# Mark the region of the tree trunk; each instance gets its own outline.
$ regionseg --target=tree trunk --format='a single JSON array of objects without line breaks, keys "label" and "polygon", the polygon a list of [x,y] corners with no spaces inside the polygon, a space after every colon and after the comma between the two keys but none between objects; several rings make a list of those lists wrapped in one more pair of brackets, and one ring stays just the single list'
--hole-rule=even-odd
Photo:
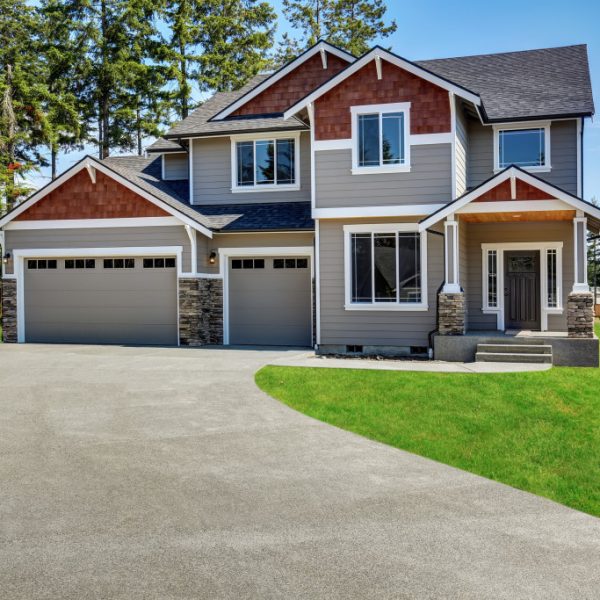
[{"label": "tree trunk", "polygon": [[57,168],[58,148],[56,143],[52,143],[51,148],[51,178],[52,180],[56,179],[57,173]]},{"label": "tree trunk", "polygon": [[110,93],[110,86],[107,73],[108,68],[107,45],[107,39],[108,21],[106,0],[102,0],[101,5],[101,24],[102,64],[102,70],[100,78],[100,108],[101,136],[99,136],[100,146],[100,150],[99,155],[101,160],[108,157],[110,152],[109,117],[110,103],[109,97]]},{"label": "tree trunk", "polygon": [[15,184],[15,150],[16,118],[14,113],[13,100],[13,69],[12,64],[6,64],[6,87],[2,99],[1,116],[5,120],[7,129],[7,139],[5,144],[7,157],[7,166],[9,165],[5,187],[6,203],[6,209],[11,210],[14,202]]},{"label": "tree trunk", "polygon": [[184,54],[185,50],[184,44],[180,44],[180,66],[181,78],[179,91],[180,101],[181,118],[184,119],[188,116],[189,112],[188,103],[188,89],[187,62]]},{"label": "tree trunk", "polygon": [[141,118],[141,114],[139,106],[139,101],[136,110],[136,118],[137,138],[137,142],[138,156],[142,156],[143,152],[142,145],[142,135]]}]

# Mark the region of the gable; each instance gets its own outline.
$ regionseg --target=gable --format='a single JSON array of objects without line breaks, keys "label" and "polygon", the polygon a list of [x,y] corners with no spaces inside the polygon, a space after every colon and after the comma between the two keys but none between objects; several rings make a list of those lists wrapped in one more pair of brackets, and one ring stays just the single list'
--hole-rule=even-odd
[{"label": "gable", "polygon": [[351,137],[351,106],[407,102],[411,103],[410,119],[412,135],[451,132],[451,116],[449,95],[448,91],[402,68],[382,59],[381,64],[381,79],[378,78],[376,61],[372,60],[320,97],[315,102],[315,140],[347,139]]},{"label": "gable", "polygon": [[551,195],[528,183],[516,178],[515,181],[515,193],[513,198],[512,188],[510,179],[504,181],[483,194],[474,201],[476,202],[487,202],[518,200],[520,201],[557,199]]},{"label": "gable", "polygon": [[229,116],[236,116],[281,113],[324,82],[338,73],[348,65],[348,61],[341,58],[329,52],[326,52],[327,62],[327,68],[324,69],[320,53],[315,54],[290,72],[236,110]]},{"label": "gable", "polygon": [[15,217],[14,221],[120,218],[157,217],[171,216],[168,213],[100,171],[96,170],[96,184],[93,183],[87,171],[83,169],[75,174],[23,212]]}]

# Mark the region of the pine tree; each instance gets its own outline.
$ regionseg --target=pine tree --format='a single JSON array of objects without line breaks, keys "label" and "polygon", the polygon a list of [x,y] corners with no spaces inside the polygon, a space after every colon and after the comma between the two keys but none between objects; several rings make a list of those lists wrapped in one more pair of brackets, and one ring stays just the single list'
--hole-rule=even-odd
[{"label": "pine tree", "polygon": [[300,37],[283,36],[277,54],[277,59],[281,62],[286,62],[294,58],[300,52],[314,44],[320,39],[324,39],[358,56],[367,51],[375,39],[388,37],[398,29],[395,20],[386,25],[385,16],[387,9],[384,0],[283,0],[283,13],[293,29],[298,30]]},{"label": "pine tree", "polygon": [[29,191],[25,182],[26,175],[40,166],[47,166],[41,151],[47,134],[47,123],[42,106],[42,100],[47,92],[39,78],[41,66],[35,43],[38,30],[38,24],[35,11],[23,0],[0,0],[0,211],[9,209]]},{"label": "pine tree", "polygon": [[168,75],[173,89],[172,96],[173,108],[178,118],[186,118],[193,107],[192,92],[196,87],[200,92],[211,90],[221,91],[238,88],[249,79],[270,63],[267,53],[273,42],[275,14],[269,3],[256,0],[179,0],[165,3],[163,16],[170,30],[163,43],[162,59],[168,68]]},{"label": "pine tree", "polygon": [[384,0],[335,0],[328,21],[328,40],[333,44],[343,48],[356,56],[362,55],[369,49],[376,38],[387,38],[396,31],[397,25],[393,19],[388,26],[385,22],[385,16],[387,9]]},{"label": "pine tree", "polygon": [[45,0],[40,3],[39,12],[41,33],[39,41],[40,55],[44,71],[38,76],[43,77],[47,90],[43,103],[48,123],[48,138],[47,142],[50,152],[51,178],[55,179],[57,175],[57,164],[59,152],[81,149],[89,136],[86,120],[80,117],[81,108],[78,98],[80,86],[80,78],[77,69],[82,49],[71,34],[73,23],[64,17],[61,8],[61,3],[57,0]]}]

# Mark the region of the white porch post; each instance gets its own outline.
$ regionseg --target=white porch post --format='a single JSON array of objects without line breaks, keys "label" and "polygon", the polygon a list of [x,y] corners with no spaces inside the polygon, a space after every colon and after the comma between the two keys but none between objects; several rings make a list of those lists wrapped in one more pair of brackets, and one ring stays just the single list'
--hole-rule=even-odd
[{"label": "white porch post", "polygon": [[461,288],[459,278],[459,223],[455,219],[454,215],[449,215],[444,223],[445,263],[445,278],[443,290],[444,293],[461,293]]},{"label": "white porch post", "polygon": [[582,212],[577,211],[577,216],[573,219],[574,231],[574,282],[572,291],[575,293],[588,292],[590,291],[588,283],[587,268],[587,219]]}]

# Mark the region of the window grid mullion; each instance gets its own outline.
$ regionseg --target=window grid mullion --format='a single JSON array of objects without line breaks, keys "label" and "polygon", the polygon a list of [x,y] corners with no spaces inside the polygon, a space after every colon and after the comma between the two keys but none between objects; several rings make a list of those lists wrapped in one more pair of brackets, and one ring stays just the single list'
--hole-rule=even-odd
[{"label": "window grid mullion", "polygon": [[372,231],[370,235],[371,237],[371,286],[372,284],[371,301],[372,303],[376,303],[375,284],[375,253],[374,238],[374,234]]}]

